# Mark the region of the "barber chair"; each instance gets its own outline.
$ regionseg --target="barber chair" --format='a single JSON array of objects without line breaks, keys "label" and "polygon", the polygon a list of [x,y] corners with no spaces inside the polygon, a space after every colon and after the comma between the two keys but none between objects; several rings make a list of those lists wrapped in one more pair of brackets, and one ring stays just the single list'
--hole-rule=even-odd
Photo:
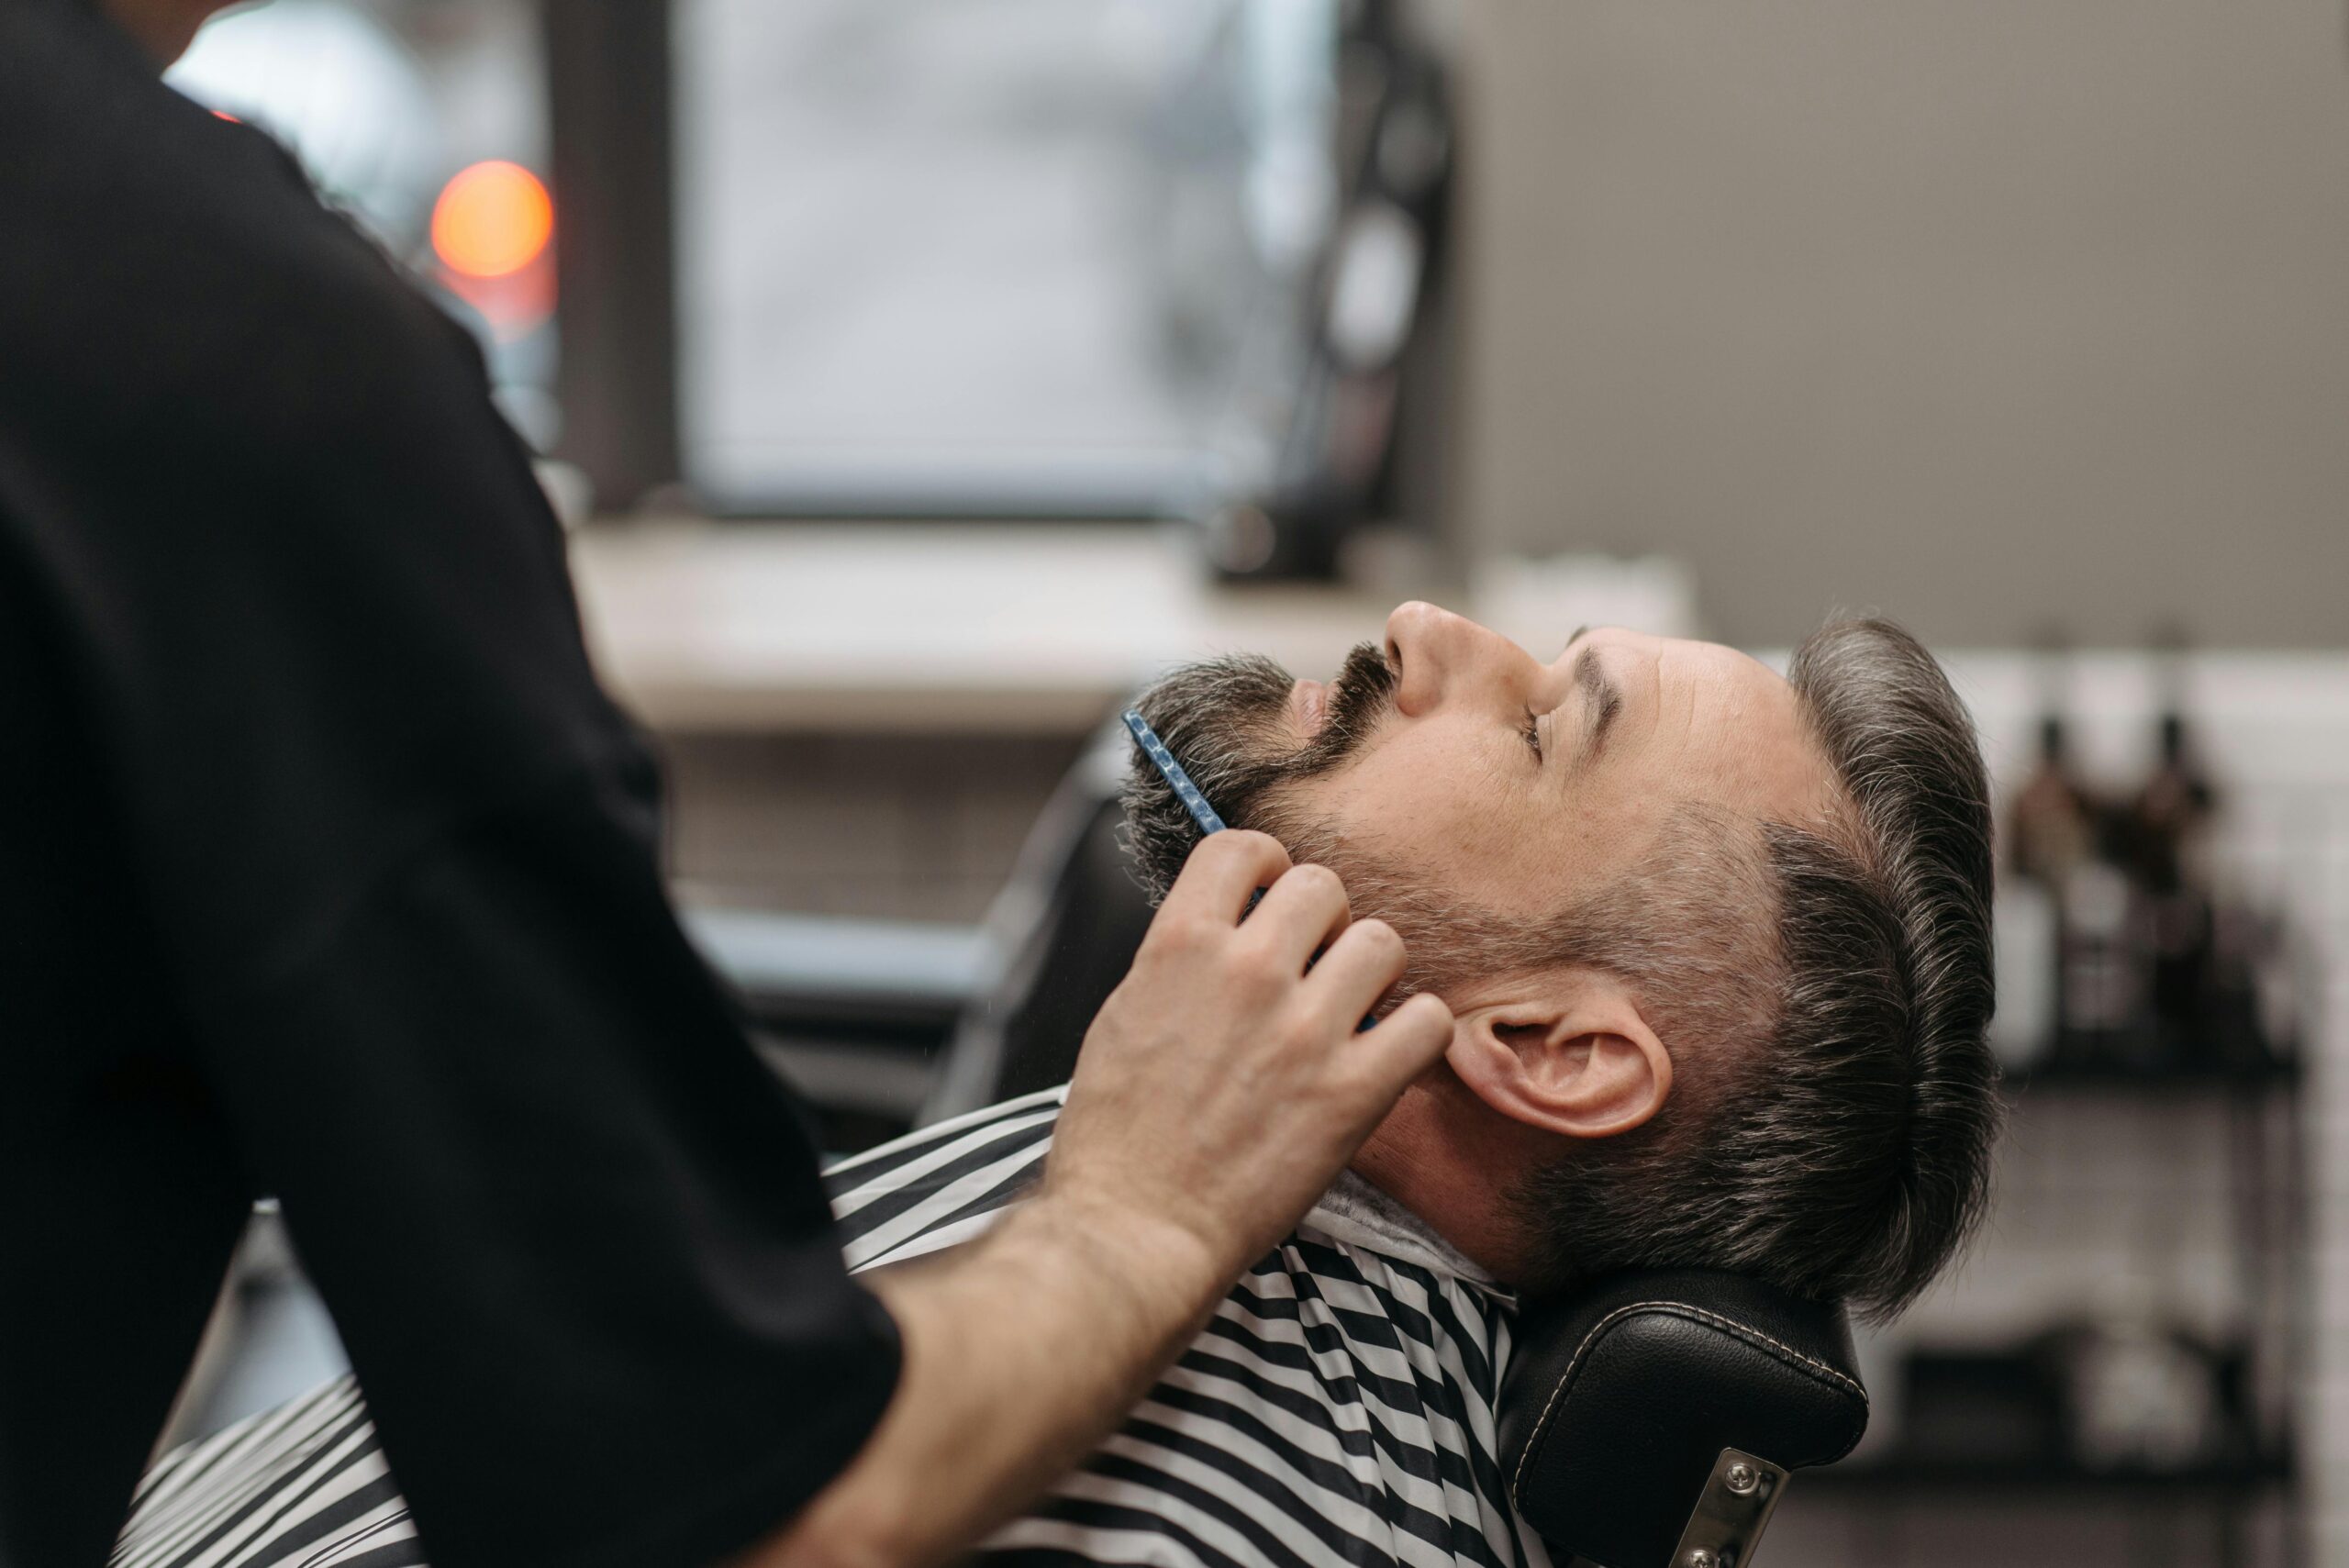
[{"label": "barber chair", "polygon": [[[1557,1299],[1531,1303],[1520,1315],[1499,1411],[1499,1454],[1518,1511],[1547,1541],[1561,1568],[1576,1560],[1607,1568],[1742,1568],[1795,1469],[1838,1461],[1860,1440],[1868,1412],[1848,1325],[1841,1307],[1797,1299],[1749,1278],[1704,1271],[1627,1273]],[[952,1115],[1067,1079],[1088,1021],[1127,970],[1152,913],[1119,847],[1115,793],[1127,763],[1122,731],[1079,763],[1043,813],[985,927],[996,962],[992,982],[962,1013],[923,1119]]]}]

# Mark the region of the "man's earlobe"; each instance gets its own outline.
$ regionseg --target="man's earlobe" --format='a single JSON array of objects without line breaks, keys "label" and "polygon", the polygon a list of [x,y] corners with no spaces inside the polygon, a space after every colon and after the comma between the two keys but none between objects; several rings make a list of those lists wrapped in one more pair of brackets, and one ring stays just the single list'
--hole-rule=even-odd
[{"label": "man's earlobe", "polygon": [[1620,1135],[1647,1123],[1672,1093],[1674,1061],[1621,983],[1609,976],[1584,973],[1560,979],[1550,996],[1469,1010],[1460,1016],[1448,1062],[1466,1086],[1495,1111],[1535,1128],[1566,1137],[1598,1138]]}]

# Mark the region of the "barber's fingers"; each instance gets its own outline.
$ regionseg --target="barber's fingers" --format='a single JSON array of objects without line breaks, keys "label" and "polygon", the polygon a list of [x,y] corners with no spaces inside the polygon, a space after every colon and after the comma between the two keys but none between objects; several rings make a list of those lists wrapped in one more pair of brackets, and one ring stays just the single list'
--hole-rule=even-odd
[{"label": "barber's fingers", "polygon": [[1335,941],[1346,929],[1350,916],[1349,900],[1339,876],[1327,867],[1310,863],[1293,866],[1274,881],[1243,930],[1279,960],[1290,976],[1302,974],[1314,954]]},{"label": "barber's fingers", "polygon": [[1332,940],[1308,977],[1305,989],[1317,1006],[1326,1006],[1353,1020],[1364,1017],[1404,972],[1407,951],[1401,938],[1384,920],[1367,919],[1351,924]]},{"label": "barber's fingers", "polygon": [[1171,927],[1191,922],[1211,922],[1229,927],[1238,924],[1256,889],[1272,885],[1292,864],[1286,851],[1271,836],[1247,829],[1229,829],[1207,835],[1195,846],[1163,904],[1156,924]]},{"label": "barber's fingers", "polygon": [[1412,995],[1359,1039],[1353,1046],[1365,1079],[1375,1115],[1382,1116],[1407,1086],[1445,1055],[1454,1036],[1454,1019],[1447,1005],[1432,993],[1423,992]]},{"label": "barber's fingers", "polygon": [[[1447,1006],[1431,993],[1420,993],[1408,999],[1349,1046],[1349,1057],[1360,1065],[1380,1113],[1410,1081],[1443,1054],[1452,1039],[1453,1020]],[[1365,1016],[1403,973],[1407,954],[1401,939],[1383,920],[1368,919],[1349,926],[1319,962],[1306,982],[1308,994],[1318,992],[1317,1004],[1351,1019]]]}]

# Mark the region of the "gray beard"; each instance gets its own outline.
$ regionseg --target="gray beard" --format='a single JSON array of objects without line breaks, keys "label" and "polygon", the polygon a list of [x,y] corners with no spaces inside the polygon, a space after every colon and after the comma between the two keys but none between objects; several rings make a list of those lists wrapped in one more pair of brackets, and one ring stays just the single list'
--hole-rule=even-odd
[{"label": "gray beard", "polygon": [[[1327,718],[1319,733],[1299,747],[1283,731],[1283,717],[1294,684],[1290,675],[1273,661],[1255,655],[1231,656],[1183,667],[1152,684],[1134,704],[1229,827],[1256,828],[1288,841],[1281,829],[1304,828],[1278,807],[1284,785],[1332,772],[1358,751],[1391,706],[1395,678],[1377,649],[1366,643],[1352,651],[1330,685]],[[1137,746],[1120,800],[1126,814],[1126,840],[1139,878],[1155,903],[1163,897],[1200,835],[1188,812]]]},{"label": "gray beard", "polygon": [[[1352,841],[1299,805],[1295,785],[1336,770],[1358,752],[1391,706],[1395,678],[1375,646],[1354,649],[1330,686],[1328,716],[1319,732],[1300,747],[1286,733],[1282,722],[1294,683],[1286,672],[1267,658],[1238,655],[1184,667],[1153,684],[1135,704],[1228,825],[1263,830],[1284,843],[1295,863],[1319,863],[1337,873],[1346,887],[1353,917],[1385,919],[1404,940],[1408,956],[1406,972],[1378,1005],[1381,1015],[1414,993],[1527,954],[1525,923],[1451,899],[1403,868],[1408,847]],[[1201,834],[1171,787],[1136,746],[1121,800],[1126,815],[1124,842],[1153,905],[1163,898]]]}]

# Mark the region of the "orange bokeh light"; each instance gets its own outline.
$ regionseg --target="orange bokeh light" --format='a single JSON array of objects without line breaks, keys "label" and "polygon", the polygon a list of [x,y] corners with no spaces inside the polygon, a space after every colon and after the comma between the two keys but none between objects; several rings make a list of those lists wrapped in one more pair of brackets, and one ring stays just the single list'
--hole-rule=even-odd
[{"label": "orange bokeh light", "polygon": [[501,277],[518,272],[539,258],[551,241],[553,219],[551,200],[543,183],[528,170],[511,161],[491,161],[473,164],[454,175],[440,194],[431,218],[431,239],[436,255],[454,272],[475,278]]}]

